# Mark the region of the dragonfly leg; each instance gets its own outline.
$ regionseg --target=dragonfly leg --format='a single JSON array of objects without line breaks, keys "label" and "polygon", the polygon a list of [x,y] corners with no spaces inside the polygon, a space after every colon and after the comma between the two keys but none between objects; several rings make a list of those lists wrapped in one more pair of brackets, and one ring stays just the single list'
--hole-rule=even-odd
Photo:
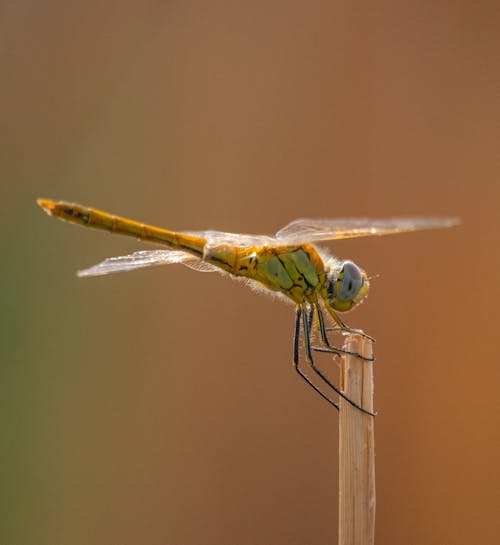
[{"label": "dragonfly leg", "polygon": [[[339,355],[351,355],[357,357],[366,361],[374,361],[374,357],[368,358],[356,352],[347,351],[347,350],[333,346],[330,343],[327,336],[327,331],[331,330],[340,331],[343,329],[339,328],[326,328],[323,315],[319,303],[314,304],[318,318],[321,340],[324,346],[320,347],[313,346],[312,348],[314,351],[321,352],[333,353]],[[350,332],[354,332],[357,330],[350,330]],[[371,337],[364,335],[369,338]]]},{"label": "dragonfly leg", "polygon": [[340,327],[336,326],[337,327],[325,327],[325,331],[328,332],[335,332],[339,333],[343,331]]},{"label": "dragonfly leg", "polygon": [[[340,396],[360,411],[371,416],[375,416],[375,413],[368,411],[352,400],[347,396],[324,375],[321,370],[316,367],[312,354],[310,341],[311,325],[311,320],[306,316],[304,308],[304,319],[302,320],[306,358],[308,364],[316,375],[320,377],[325,384],[326,384]],[[295,334],[295,343],[298,344],[297,340],[300,329],[300,306],[297,312],[297,316]],[[319,311],[320,321],[320,330],[322,317]],[[298,355],[298,346],[296,346],[296,351]],[[325,335],[326,342],[329,342],[326,338],[326,332]],[[312,307],[312,312],[314,312],[314,307]],[[338,405],[334,404],[336,407],[338,410]]]},{"label": "dragonfly leg", "polygon": [[306,315],[302,318],[303,309],[298,305],[296,312],[296,317],[294,337],[294,352],[293,359],[294,367],[297,373],[324,399],[338,410],[339,410],[339,406],[318,388],[301,369],[299,366],[299,351],[300,335],[301,323],[303,320],[305,324],[308,319]]},{"label": "dragonfly leg", "polygon": [[347,333],[357,334],[362,336],[375,343],[375,339],[362,331],[363,330],[351,328],[345,324],[337,314],[332,309],[327,307],[329,313],[341,331]]}]

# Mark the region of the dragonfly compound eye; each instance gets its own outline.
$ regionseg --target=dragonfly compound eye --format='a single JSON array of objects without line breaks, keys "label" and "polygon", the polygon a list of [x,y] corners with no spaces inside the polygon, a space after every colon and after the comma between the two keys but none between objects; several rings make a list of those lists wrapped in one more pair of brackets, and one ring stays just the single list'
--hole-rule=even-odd
[{"label": "dragonfly compound eye", "polygon": [[361,270],[358,266],[351,261],[344,261],[332,286],[332,292],[329,302],[333,309],[341,312],[350,310],[364,299],[368,293],[369,283],[365,272]]},{"label": "dragonfly compound eye", "polygon": [[337,298],[343,301],[350,301],[355,299],[363,284],[362,272],[352,261],[346,261],[343,266],[337,281],[337,290],[336,294]]}]

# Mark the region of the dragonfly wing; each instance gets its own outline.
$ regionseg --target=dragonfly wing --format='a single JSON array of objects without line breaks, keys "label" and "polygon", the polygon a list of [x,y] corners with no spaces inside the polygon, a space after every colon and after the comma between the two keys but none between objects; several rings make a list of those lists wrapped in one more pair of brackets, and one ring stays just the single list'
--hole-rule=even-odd
[{"label": "dragonfly wing", "polygon": [[213,272],[224,273],[224,271],[218,267],[200,259],[195,257],[190,258],[192,259],[187,259],[181,263],[191,269],[195,270],[199,272]]},{"label": "dragonfly wing", "polygon": [[418,230],[450,227],[459,224],[458,218],[444,217],[409,217],[407,218],[389,218],[385,219],[355,218],[320,219],[299,219],[292,222],[276,233],[276,239],[284,243],[300,244],[309,242],[371,236],[377,236]]},{"label": "dragonfly wing", "polygon": [[187,253],[182,251],[166,250],[153,250],[151,251],[138,251],[129,255],[109,258],[100,263],[89,268],[76,272],[79,277],[103,275],[118,272],[128,271],[151,266],[177,263],[181,263],[199,271],[217,271],[218,269],[214,266],[204,262],[200,259]]},{"label": "dragonfly wing", "polygon": [[185,232],[188,234],[206,239],[208,248],[226,245],[232,246],[240,248],[245,248],[257,246],[265,246],[276,242],[274,238],[262,235],[257,235],[239,234],[216,231],[209,230],[207,231],[195,231]]}]

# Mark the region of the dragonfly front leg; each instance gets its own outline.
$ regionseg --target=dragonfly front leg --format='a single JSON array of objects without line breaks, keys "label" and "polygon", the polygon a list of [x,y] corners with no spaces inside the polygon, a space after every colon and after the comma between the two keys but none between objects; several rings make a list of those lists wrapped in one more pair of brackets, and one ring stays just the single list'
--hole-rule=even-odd
[{"label": "dragonfly front leg", "polygon": [[[373,342],[376,340],[370,336],[366,334],[360,329],[353,329],[346,325],[338,315],[330,306],[326,305],[326,308],[340,330],[342,332],[360,335]],[[319,309],[319,305],[316,305],[318,309]]]},{"label": "dragonfly front leg", "polygon": [[[347,331],[339,327],[333,328],[326,328],[321,308],[318,302],[314,304],[318,318],[319,328],[322,342],[324,346],[320,347],[316,346],[311,347],[314,351],[331,353],[339,355],[351,355],[366,361],[374,361],[373,357],[368,358],[356,352],[353,352],[340,348],[331,345],[327,336],[327,331],[333,330],[334,331]],[[359,334],[357,330],[346,328],[349,333]],[[362,335],[370,339],[372,338],[364,334]]]}]

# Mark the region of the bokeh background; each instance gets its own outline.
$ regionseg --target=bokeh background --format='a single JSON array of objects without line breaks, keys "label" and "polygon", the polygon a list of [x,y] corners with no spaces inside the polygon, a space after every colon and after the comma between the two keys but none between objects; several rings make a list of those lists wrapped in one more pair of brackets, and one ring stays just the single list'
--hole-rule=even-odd
[{"label": "bokeh background", "polygon": [[0,542],[5,545],[212,544],[328,544],[337,542],[337,415],[296,377],[291,366],[293,308],[252,292],[240,283],[174,266],[94,279],[76,279],[75,270],[146,245],[48,219],[35,205],[36,196],[72,200],[175,229],[210,229],[269,234],[296,217],[423,215],[461,216],[460,228],[328,245],[338,255],[354,259],[376,278],[369,300],[345,319],[376,337],[377,544],[493,544],[500,533],[498,304],[499,234],[499,2],[292,1],[240,2],[165,1],[112,3],[21,0],[0,5],[0,189],[1,193],[0,418]]}]

